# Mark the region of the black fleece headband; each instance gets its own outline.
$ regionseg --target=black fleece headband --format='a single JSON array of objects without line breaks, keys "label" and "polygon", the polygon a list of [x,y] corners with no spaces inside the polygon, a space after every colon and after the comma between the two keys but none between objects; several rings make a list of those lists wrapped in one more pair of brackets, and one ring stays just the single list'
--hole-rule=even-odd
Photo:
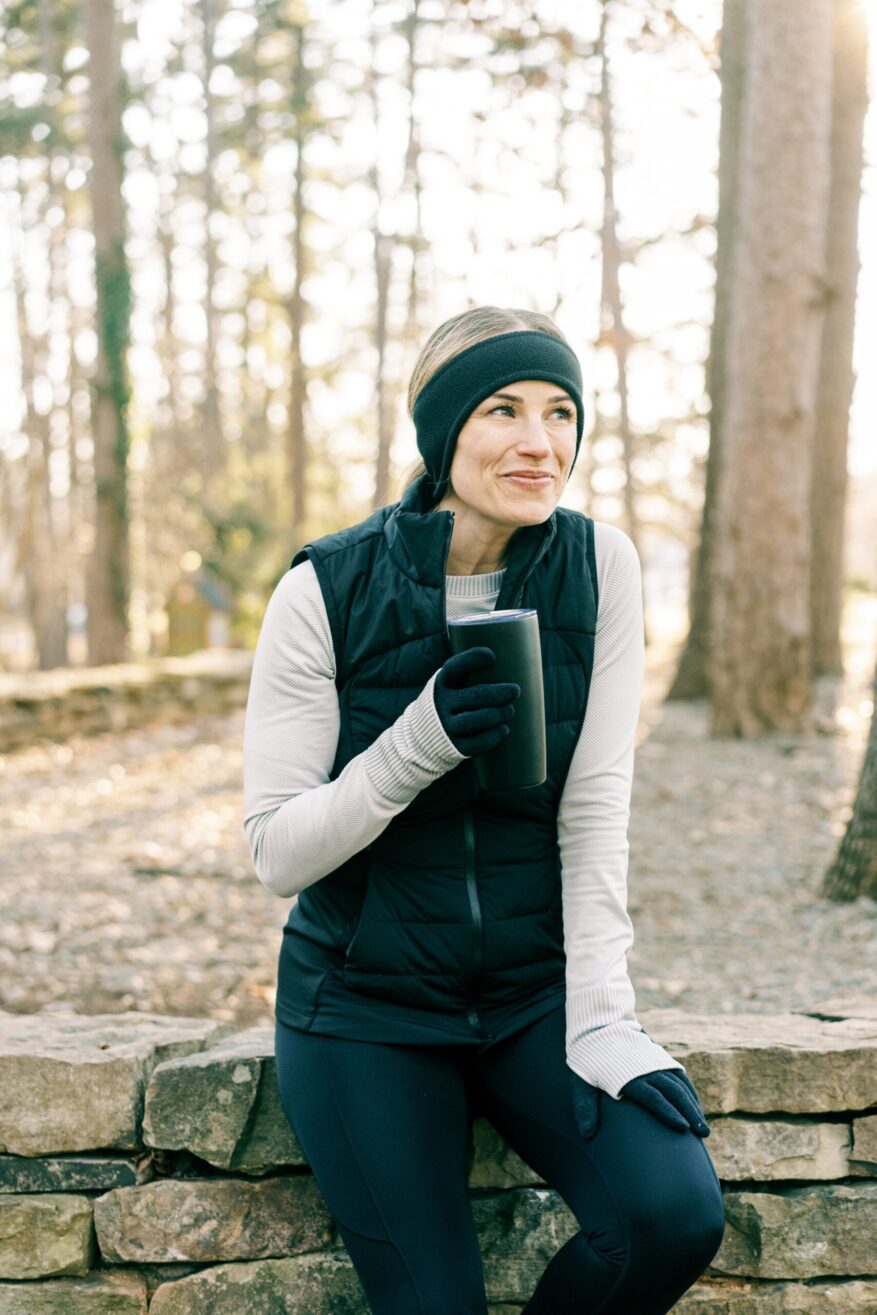
[{"label": "black fleece headband", "polygon": [[418,394],[413,411],[418,446],[438,501],[445,491],[458,435],[474,407],[505,385],[520,380],[540,379],[556,383],[566,390],[575,403],[577,416],[576,458],[584,427],[584,411],[581,394],[582,376],[579,360],[571,348],[552,334],[536,330],[522,330],[502,333],[480,341],[460,352],[440,367]]}]

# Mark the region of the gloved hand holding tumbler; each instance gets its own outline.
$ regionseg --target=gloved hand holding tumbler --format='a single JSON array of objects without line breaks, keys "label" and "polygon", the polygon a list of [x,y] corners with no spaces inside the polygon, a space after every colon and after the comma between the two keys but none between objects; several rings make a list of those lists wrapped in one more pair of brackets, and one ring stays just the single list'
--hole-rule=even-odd
[{"label": "gloved hand holding tumbler", "polygon": [[495,663],[495,655],[489,647],[475,647],[453,655],[445,661],[434,682],[434,698],[439,718],[446,733],[459,751],[469,757],[497,747],[510,732],[509,724],[514,713],[514,702],[520,695],[521,689],[518,684],[508,682],[492,683],[484,681],[469,685],[466,680],[476,671]]},{"label": "gloved hand holding tumbler", "polygon": [[[476,757],[476,775],[482,791],[531,788],[543,784],[547,775],[547,752],[541,646],[538,616],[534,608],[514,608],[450,622],[449,635],[453,656],[444,664],[434,684],[436,707],[446,732],[462,753]],[[493,680],[477,680],[475,673],[483,666],[493,665]]]}]

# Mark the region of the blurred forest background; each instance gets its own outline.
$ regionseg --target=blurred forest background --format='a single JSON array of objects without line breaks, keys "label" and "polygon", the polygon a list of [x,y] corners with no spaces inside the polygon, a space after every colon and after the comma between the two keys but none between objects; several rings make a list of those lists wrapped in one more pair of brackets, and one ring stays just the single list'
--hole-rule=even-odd
[{"label": "blurred forest background", "polygon": [[840,671],[843,592],[877,590],[877,230],[867,50],[875,0],[626,0],[575,4],[434,0],[135,0],[27,0],[6,5],[0,18],[0,159],[4,213],[0,306],[4,408],[0,427],[0,667],[10,671],[115,663],[209,646],[253,647],[268,595],[305,539],[352,522],[398,495],[400,475],[417,453],[404,402],[410,368],[426,336],[443,319],[477,302],[531,306],[554,315],[581,357],[593,405],[585,449],[564,501],[625,528],[641,552],[648,608],[677,610],[691,622],[671,696],[712,696],[715,730],[741,734],[807,724],[813,676]]},{"label": "blurred forest background", "polygon": [[[417,450],[405,400],[411,366],[432,329],[471,304],[524,306],[552,314],[582,360],[588,408],[585,442],[563,502],[625,529],[643,561],[648,663],[632,819],[632,906],[642,938],[636,972],[646,1003],[778,1009],[877,983],[877,734],[873,690],[877,621],[877,130],[873,50],[877,0],[471,0],[8,0],[0,11],[0,385],[0,832],[15,838],[0,862],[0,1007],[153,1008],[256,1020],[272,1005],[278,902],[254,880],[240,821],[241,736],[250,657],[269,596],[301,544],[396,498]],[[217,656],[215,693],[193,710],[187,661]],[[141,702],[140,676],[167,676],[161,718]]]}]

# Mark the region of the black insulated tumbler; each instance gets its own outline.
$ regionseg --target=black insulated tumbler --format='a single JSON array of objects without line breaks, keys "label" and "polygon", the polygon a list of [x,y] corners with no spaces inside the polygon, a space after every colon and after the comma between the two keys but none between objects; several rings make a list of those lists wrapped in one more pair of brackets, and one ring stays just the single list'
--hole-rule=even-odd
[{"label": "black insulated tumbler", "polygon": [[510,732],[498,746],[474,757],[479,785],[484,791],[526,788],[542,784],[547,776],[544,694],[538,616],[535,609],[510,609],[448,623],[451,650],[455,654],[471,648],[487,646],[495,653],[496,663],[471,674],[466,684],[513,682],[521,686],[521,694],[514,704],[515,713],[510,723]]}]

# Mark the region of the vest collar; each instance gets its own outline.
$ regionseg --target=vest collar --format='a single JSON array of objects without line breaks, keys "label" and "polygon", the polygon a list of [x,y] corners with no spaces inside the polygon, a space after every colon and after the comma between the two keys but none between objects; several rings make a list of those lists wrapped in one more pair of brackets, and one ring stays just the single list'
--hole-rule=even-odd
[{"label": "vest collar", "polygon": [[[443,588],[455,514],[449,511],[433,510],[429,494],[433,486],[427,475],[423,475],[408,488],[385,521],[384,535],[394,561],[402,572],[417,583],[428,587]],[[507,557],[502,587],[496,606],[500,608],[520,605],[524,583],[556,535],[556,512],[545,521],[514,531]]]}]

